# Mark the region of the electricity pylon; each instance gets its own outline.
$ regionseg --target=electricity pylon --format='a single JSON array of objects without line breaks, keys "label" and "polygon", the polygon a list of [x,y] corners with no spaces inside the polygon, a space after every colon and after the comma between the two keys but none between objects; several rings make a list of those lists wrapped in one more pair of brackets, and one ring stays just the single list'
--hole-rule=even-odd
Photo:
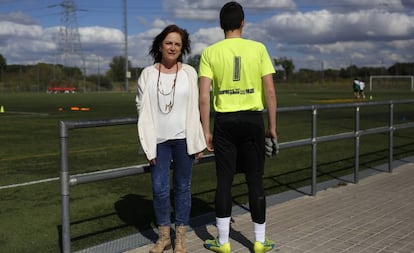
[{"label": "electricity pylon", "polygon": [[[65,67],[78,67],[83,73],[84,80],[86,75],[85,62],[80,37],[77,20],[77,12],[79,9],[77,8],[74,0],[62,0],[60,4],[54,5],[49,6],[54,7],[59,6],[62,8],[61,19],[61,25],[59,29],[58,52],[60,56],[61,64]],[[84,92],[85,90],[85,80],[84,81]]]}]

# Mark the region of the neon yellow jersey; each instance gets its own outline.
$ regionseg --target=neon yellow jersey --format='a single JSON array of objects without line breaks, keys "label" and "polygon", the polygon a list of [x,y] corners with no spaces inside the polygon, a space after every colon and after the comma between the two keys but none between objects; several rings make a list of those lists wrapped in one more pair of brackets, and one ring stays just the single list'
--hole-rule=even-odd
[{"label": "neon yellow jersey", "polygon": [[214,99],[213,103],[215,111],[219,112],[252,111],[260,111],[264,109],[265,105],[262,81],[262,77],[266,75],[276,73],[271,60],[265,47],[262,43],[241,38],[233,38],[229,39],[225,39],[206,48],[203,52],[200,60],[199,73],[199,77],[206,77],[212,80],[212,86]]}]

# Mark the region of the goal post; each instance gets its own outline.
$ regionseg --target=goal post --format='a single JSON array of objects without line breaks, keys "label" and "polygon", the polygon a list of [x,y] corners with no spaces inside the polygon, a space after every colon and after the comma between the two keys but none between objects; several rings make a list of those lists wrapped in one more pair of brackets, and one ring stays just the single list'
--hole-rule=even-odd
[{"label": "goal post", "polygon": [[369,87],[369,91],[372,91],[373,81],[375,79],[409,79],[410,81],[411,92],[414,92],[414,76],[412,75],[372,75],[374,76],[370,76]]}]

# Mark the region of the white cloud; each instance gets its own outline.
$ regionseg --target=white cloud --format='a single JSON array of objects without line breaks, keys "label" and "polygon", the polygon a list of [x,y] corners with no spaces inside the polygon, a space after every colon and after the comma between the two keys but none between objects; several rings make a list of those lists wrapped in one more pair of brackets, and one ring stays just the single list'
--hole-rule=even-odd
[{"label": "white cloud", "polygon": [[213,28],[209,29],[202,29],[191,36],[192,44],[191,43],[192,50],[191,55],[195,55],[200,54],[202,53],[203,49],[210,45],[223,39],[224,37],[222,30],[218,28]]},{"label": "white cloud", "polygon": [[[218,22],[219,12],[222,7],[225,3],[221,0],[203,0],[199,1],[189,0],[164,0],[164,8],[171,11],[175,17],[185,19],[197,20],[216,21]],[[296,9],[296,4],[291,0],[265,0],[267,1],[259,0],[242,0],[238,1],[242,6],[245,12],[249,10],[262,10],[266,11],[273,10],[292,10]]]},{"label": "white cloud", "polygon": [[414,17],[401,13],[392,13],[384,11],[375,10],[371,10],[348,13],[335,13],[324,10],[319,11],[290,13],[285,13],[273,16],[264,22],[262,27],[266,28],[269,35],[273,36],[275,41],[297,44],[308,43],[333,43],[337,41],[385,40],[394,40],[397,38],[414,38]]},{"label": "white cloud", "polygon": [[338,1],[335,3],[343,4],[345,8],[346,7],[359,8],[371,8],[393,10],[402,10],[403,6],[400,0],[344,0],[342,1]]},{"label": "white cloud", "polygon": [[5,39],[7,39],[12,37],[23,38],[37,37],[38,36],[42,33],[42,27],[38,25],[30,25],[18,24],[8,21],[0,21],[0,38]]},{"label": "white cloud", "polygon": [[297,5],[306,10],[313,9],[323,9],[336,12],[342,12],[342,13],[358,11],[363,10],[370,10],[374,9],[392,11],[403,11],[407,6],[406,2],[413,1],[411,0],[350,0],[338,0],[334,1],[328,0],[315,0],[311,1],[307,0],[296,0]]},{"label": "white cloud", "polygon": [[4,14],[0,13],[0,21],[7,21],[18,24],[29,25],[33,25],[38,23],[34,20],[34,19],[29,16],[28,16],[22,12],[18,11],[19,12],[11,12],[7,14]]},{"label": "white cloud", "polygon": [[124,33],[118,29],[101,27],[96,26],[92,26],[90,27],[83,27],[79,28],[79,32],[82,40],[82,43],[88,44],[89,43],[96,43],[101,44],[103,43],[107,44],[114,43],[123,43],[124,39]]},{"label": "white cloud", "polygon": [[[8,61],[8,63],[22,62],[26,64],[37,62],[39,59],[44,60],[50,60],[54,57],[49,52],[56,52],[56,45],[54,41],[54,32],[50,29],[45,29],[38,25],[26,25],[18,23],[14,23],[7,21],[0,21],[0,51]],[[10,62],[9,58],[14,59]]]},{"label": "white cloud", "polygon": [[[414,0],[408,0],[276,0],[239,0],[245,10],[247,23],[243,32],[243,37],[260,41],[266,45],[272,57],[287,57],[293,59],[297,69],[303,67],[321,68],[321,61],[325,67],[344,67],[350,64],[363,65],[393,64],[397,61],[404,62],[412,62],[414,58]],[[142,67],[152,63],[152,59],[148,55],[149,48],[154,38],[165,26],[174,23],[188,30],[192,41],[192,55],[201,53],[204,48],[211,44],[223,39],[223,32],[218,25],[219,10],[225,2],[221,0],[163,0],[162,10],[157,10],[157,16],[153,13],[137,13],[130,25],[128,41],[130,59],[135,67]],[[37,14],[30,15],[21,11],[11,11],[7,13],[0,12],[0,52],[7,60],[8,64],[30,64],[38,62],[55,62],[58,53],[59,27],[52,25],[48,28],[33,17],[42,16]],[[123,26],[111,28],[99,24],[100,20],[93,20],[95,26],[81,25],[79,31],[89,73],[99,67],[102,71],[108,67],[112,57],[124,54],[124,37]],[[88,16],[84,15],[83,20],[87,20]],[[117,13],[117,19],[121,13]]]},{"label": "white cloud", "polygon": [[240,3],[243,7],[245,9],[261,9],[272,10],[279,9],[284,10],[282,9],[288,10],[292,10],[296,9],[296,4],[291,0],[270,0],[266,1],[260,0],[244,0],[240,1]]},{"label": "white cloud", "polygon": [[179,8],[181,9],[174,9],[173,12],[175,17],[185,19],[200,20],[211,20],[209,21],[217,20],[218,15],[218,11],[214,10],[208,10],[210,9],[204,10],[184,9]]}]

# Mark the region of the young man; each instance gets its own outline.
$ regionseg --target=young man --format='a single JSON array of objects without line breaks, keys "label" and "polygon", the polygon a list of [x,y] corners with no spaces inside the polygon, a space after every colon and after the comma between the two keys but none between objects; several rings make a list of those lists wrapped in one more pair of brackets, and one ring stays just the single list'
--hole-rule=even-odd
[{"label": "young man", "polygon": [[[215,200],[216,219],[218,234],[217,239],[205,241],[204,247],[215,252],[230,253],[231,249],[229,241],[230,224],[232,204],[231,188],[235,172],[244,171],[249,191],[249,206],[254,227],[255,242],[253,248],[255,253],[267,252],[274,248],[274,243],[265,237],[266,219],[266,203],[263,182],[265,151],[265,137],[276,138],[276,94],[272,75],[275,71],[270,58],[264,45],[258,42],[241,38],[242,30],[245,23],[244,18],[244,12],[242,6],[236,2],[229,2],[224,5],[220,12],[220,23],[225,35],[225,39],[206,48],[202,54],[199,67],[200,111],[202,124],[208,150],[215,153],[217,184]],[[214,99],[213,104],[215,112],[214,138],[210,131],[210,90],[211,86]],[[268,119],[268,126],[266,134],[262,114],[266,104]]]}]

